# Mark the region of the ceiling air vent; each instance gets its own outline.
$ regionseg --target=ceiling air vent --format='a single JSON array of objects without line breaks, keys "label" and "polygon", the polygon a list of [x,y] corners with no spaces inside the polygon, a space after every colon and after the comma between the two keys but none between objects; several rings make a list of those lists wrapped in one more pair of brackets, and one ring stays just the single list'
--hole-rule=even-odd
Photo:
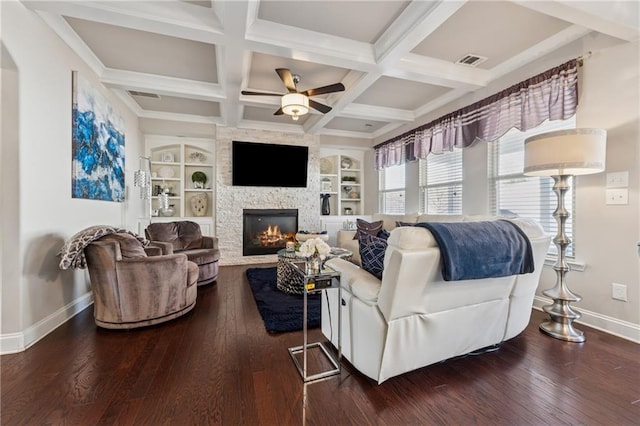
[{"label": "ceiling air vent", "polygon": [[136,91],[128,91],[128,93],[132,96],[136,96],[145,97],[149,98],[160,99],[160,96],[156,94],[152,93]]},{"label": "ceiling air vent", "polygon": [[489,58],[470,53],[466,55],[457,61],[455,63],[474,67],[487,60]]}]

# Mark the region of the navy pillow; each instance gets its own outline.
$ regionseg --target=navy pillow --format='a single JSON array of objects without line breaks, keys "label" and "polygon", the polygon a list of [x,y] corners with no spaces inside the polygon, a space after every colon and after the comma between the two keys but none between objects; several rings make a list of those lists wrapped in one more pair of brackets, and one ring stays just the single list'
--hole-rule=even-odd
[{"label": "navy pillow", "polygon": [[379,238],[383,238],[383,239],[387,240],[390,235],[390,232],[386,230],[382,229],[375,235]]},{"label": "navy pillow", "polygon": [[389,233],[386,231],[381,231],[377,234],[381,236],[374,236],[366,232],[360,231],[357,233],[359,242],[359,249],[362,267],[364,270],[381,279],[384,267],[384,257],[387,246],[387,238]]}]

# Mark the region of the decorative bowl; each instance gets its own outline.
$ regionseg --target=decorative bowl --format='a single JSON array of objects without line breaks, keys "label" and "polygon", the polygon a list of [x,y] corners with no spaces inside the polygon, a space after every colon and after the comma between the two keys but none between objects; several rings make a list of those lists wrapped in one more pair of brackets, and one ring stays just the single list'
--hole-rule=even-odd
[{"label": "decorative bowl", "polygon": [[329,237],[328,233],[323,234],[307,233],[296,233],[295,239],[300,243],[303,243],[308,240],[314,238],[319,238],[324,241],[328,241]]}]

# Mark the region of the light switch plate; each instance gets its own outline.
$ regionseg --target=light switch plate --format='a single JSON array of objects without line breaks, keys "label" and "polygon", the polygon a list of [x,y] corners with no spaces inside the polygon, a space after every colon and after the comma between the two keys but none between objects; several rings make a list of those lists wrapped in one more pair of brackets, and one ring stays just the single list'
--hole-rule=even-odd
[{"label": "light switch plate", "polygon": [[607,177],[606,188],[628,188],[628,171],[624,171],[622,172],[617,172],[607,173]]},{"label": "light switch plate", "polygon": [[628,189],[625,188],[621,189],[606,189],[606,204],[611,205],[624,205],[628,204]]}]

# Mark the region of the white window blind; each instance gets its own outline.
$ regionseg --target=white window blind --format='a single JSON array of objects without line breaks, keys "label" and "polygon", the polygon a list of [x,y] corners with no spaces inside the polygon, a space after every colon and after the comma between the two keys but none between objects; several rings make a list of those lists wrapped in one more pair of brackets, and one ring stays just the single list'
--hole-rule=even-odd
[{"label": "white window blind", "polygon": [[462,149],[455,149],[452,151],[437,155],[433,154],[429,155],[426,160],[419,160],[419,165],[420,175],[419,179],[421,212],[431,214],[462,214],[462,194],[463,164]]},{"label": "white window blind", "polygon": [[379,171],[379,212],[387,214],[405,214],[405,164],[384,168]]},{"label": "white window blind", "polygon": [[[556,196],[553,192],[553,179],[549,177],[532,177],[523,175],[524,161],[524,140],[530,136],[555,130],[575,128],[575,116],[567,120],[545,121],[539,126],[526,132],[522,132],[514,128],[497,141],[489,144],[488,155],[488,169],[490,177],[489,194],[489,204],[493,210],[493,214],[504,216],[516,216],[530,218],[540,223],[546,232],[553,235],[557,234],[557,225],[553,213],[557,206]],[[574,179],[570,178],[571,189],[565,194],[565,207],[570,214],[565,227],[565,233],[573,241],[575,236],[574,223],[575,212]],[[574,244],[567,246],[566,255],[570,257],[574,257]],[[549,249],[549,254],[557,254],[556,246],[552,244]]]}]

